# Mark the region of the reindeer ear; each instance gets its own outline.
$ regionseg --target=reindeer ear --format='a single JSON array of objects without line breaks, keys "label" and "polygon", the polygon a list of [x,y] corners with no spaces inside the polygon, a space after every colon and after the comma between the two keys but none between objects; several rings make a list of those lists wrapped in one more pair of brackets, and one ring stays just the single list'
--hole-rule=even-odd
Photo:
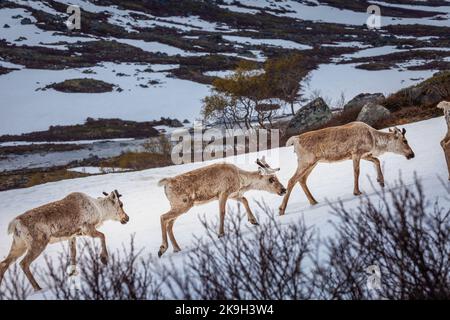
[{"label": "reindeer ear", "polygon": [[402,134],[404,137],[406,133],[406,129],[404,128],[402,128]]},{"label": "reindeer ear", "polygon": [[395,131],[390,128],[387,130],[391,133],[392,133],[394,132]]},{"label": "reindeer ear", "polygon": [[102,192],[104,196],[108,196],[109,194],[103,191],[104,192]]},{"label": "reindeer ear", "polygon": [[258,171],[260,175],[264,175],[264,169],[263,169],[260,167],[258,167]]}]

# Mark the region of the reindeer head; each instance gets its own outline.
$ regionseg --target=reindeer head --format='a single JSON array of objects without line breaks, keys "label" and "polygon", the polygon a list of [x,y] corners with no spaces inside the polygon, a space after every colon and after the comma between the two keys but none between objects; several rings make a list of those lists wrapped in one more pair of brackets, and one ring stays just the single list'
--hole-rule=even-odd
[{"label": "reindeer head", "polygon": [[266,163],[264,155],[262,159],[257,159],[256,162],[258,166],[258,170],[260,175],[260,177],[258,185],[258,189],[277,194],[281,196],[286,193],[286,189],[280,182],[277,177],[275,173],[281,169],[279,168],[272,168]]},{"label": "reindeer head", "polygon": [[450,110],[450,102],[445,101],[441,101],[437,106],[437,108],[445,110],[444,111],[444,112],[448,110]]},{"label": "reindeer head", "polygon": [[397,128],[393,128],[395,129],[389,129],[390,134],[391,132],[391,137],[389,145],[389,151],[390,151],[397,154],[404,155],[408,160],[413,158],[416,156],[415,155],[413,151],[409,145],[407,140],[405,136],[406,132],[406,129],[404,128],[401,130]]},{"label": "reindeer head", "polygon": [[107,197],[109,206],[109,208],[111,211],[112,216],[112,220],[120,221],[122,224],[126,224],[129,220],[129,216],[127,215],[123,209],[123,204],[120,200],[121,194],[116,190],[115,190],[109,194],[105,192],[102,193]]}]

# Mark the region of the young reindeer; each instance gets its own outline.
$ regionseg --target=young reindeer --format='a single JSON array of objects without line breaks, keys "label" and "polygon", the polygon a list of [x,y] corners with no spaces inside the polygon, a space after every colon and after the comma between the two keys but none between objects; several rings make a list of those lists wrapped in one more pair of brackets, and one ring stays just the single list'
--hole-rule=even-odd
[{"label": "young reindeer", "polygon": [[441,101],[437,106],[437,108],[443,109],[446,123],[447,123],[447,127],[448,127],[446,136],[444,138],[441,142],[441,145],[444,151],[444,152],[446,159],[448,169],[449,177],[449,181],[450,179],[450,102],[445,101]]},{"label": "young reindeer", "polygon": [[377,180],[383,188],[384,186],[384,179],[379,160],[377,157],[386,152],[392,152],[398,154],[403,155],[408,159],[414,158],[414,153],[410,147],[405,137],[406,129],[401,131],[397,128],[389,129],[389,132],[381,132],[362,122],[354,122],[340,126],[326,128],[291,137],[287,141],[286,146],[294,145],[294,150],[298,158],[298,167],[295,173],[288,183],[287,192],[279,209],[280,215],[284,214],[290,194],[295,185],[298,181],[312,206],[317,203],[306,185],[308,177],[318,162],[336,162],[344,160],[353,160],[354,172],[354,195],[360,195],[359,183],[360,163],[361,159],[369,161],[373,163],[377,171]]},{"label": "young reindeer", "polygon": [[242,203],[246,210],[248,219],[251,224],[258,225],[257,221],[250,208],[247,200],[244,196],[245,192],[251,190],[261,190],[277,194],[281,196],[287,191],[274,173],[280,169],[273,169],[263,160],[257,159],[258,171],[251,172],[242,170],[231,164],[214,164],[182,174],[172,178],[163,179],[159,182],[159,186],[164,186],[166,196],[170,202],[171,210],[161,216],[162,244],[157,256],[161,257],[168,248],[167,234],[173,246],[175,253],[181,250],[175,239],[173,232],[173,226],[175,221],[179,216],[187,211],[194,206],[215,200],[219,200],[220,218],[219,233],[219,237],[224,236],[224,223],[226,204],[228,199],[236,200]]},{"label": "young reindeer", "polygon": [[17,217],[9,224],[8,233],[13,235],[13,241],[10,252],[6,259],[0,263],[0,285],[7,268],[26,252],[25,258],[20,262],[21,268],[36,291],[41,289],[30,271],[30,265],[44,250],[48,244],[68,240],[70,246],[71,264],[76,266],[76,236],[88,236],[101,239],[102,249],[100,257],[102,263],[106,265],[108,258],[105,235],[96,229],[106,220],[114,220],[126,224],[130,219],[124,211],[122,202],[118,199],[122,196],[115,190],[110,194],[104,193],[105,197],[94,199],[83,193],[72,193],[63,199],[28,211]]}]

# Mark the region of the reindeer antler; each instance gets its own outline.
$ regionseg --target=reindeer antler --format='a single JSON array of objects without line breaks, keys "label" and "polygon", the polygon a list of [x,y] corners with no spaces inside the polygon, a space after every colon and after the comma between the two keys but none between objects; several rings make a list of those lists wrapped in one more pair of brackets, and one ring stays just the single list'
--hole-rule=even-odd
[{"label": "reindeer antler", "polygon": [[264,155],[261,159],[257,159],[256,162],[260,168],[260,172],[263,174],[272,174],[280,170],[280,168],[271,168],[267,163],[265,160],[265,156]]}]

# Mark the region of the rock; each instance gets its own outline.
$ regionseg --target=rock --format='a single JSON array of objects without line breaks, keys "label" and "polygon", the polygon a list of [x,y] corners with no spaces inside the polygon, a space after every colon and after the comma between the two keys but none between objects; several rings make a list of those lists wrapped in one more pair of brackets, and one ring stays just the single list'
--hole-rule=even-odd
[{"label": "rock", "polygon": [[11,27],[7,24],[4,24],[3,28],[9,28]]},{"label": "rock", "polygon": [[344,111],[359,111],[368,103],[382,104],[385,100],[385,96],[381,93],[372,93],[374,94],[366,93],[361,93],[349,101],[344,107]]},{"label": "rock", "polygon": [[294,134],[298,134],[307,130],[312,129],[325,123],[329,121],[332,117],[332,113],[329,107],[322,98],[317,98],[298,110],[294,116],[290,121],[287,128],[286,134],[290,135]]},{"label": "rock", "polygon": [[372,103],[367,103],[362,109],[359,114],[357,118],[357,121],[361,121],[366,123],[370,125],[374,125],[377,121],[384,119],[390,116],[390,111],[384,107],[378,104]]},{"label": "rock", "polygon": [[28,25],[33,24],[30,18],[23,18],[20,23],[23,25]]}]

